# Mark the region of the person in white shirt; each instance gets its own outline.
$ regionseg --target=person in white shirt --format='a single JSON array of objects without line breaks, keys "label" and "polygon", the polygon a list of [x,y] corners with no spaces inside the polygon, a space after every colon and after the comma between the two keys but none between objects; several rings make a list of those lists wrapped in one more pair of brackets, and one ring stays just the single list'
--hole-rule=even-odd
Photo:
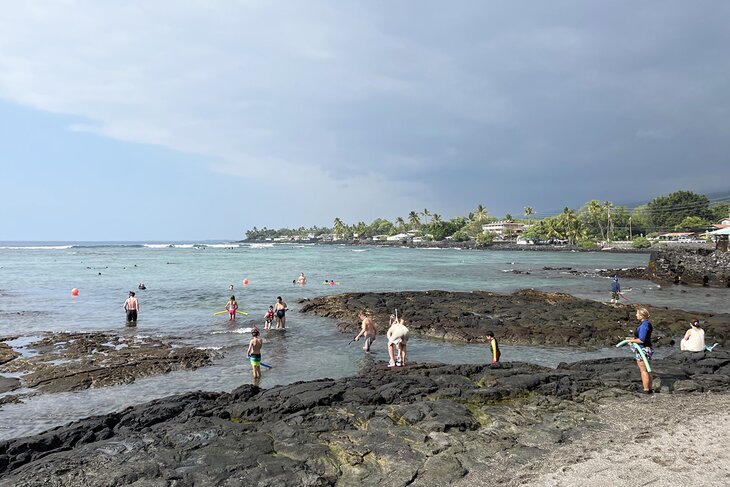
[{"label": "person in white shirt", "polygon": [[700,326],[699,320],[692,320],[691,326],[680,343],[680,349],[683,351],[699,352],[705,350],[705,331]]}]

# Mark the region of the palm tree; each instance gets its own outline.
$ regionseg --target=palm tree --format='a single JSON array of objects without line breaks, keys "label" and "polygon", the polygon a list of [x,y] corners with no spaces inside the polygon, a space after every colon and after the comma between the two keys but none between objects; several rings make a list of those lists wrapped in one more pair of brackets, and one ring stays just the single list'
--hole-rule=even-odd
[{"label": "palm tree", "polygon": [[364,222],[360,221],[362,222],[358,222],[355,228],[358,235],[358,238],[362,239],[365,235],[367,229],[367,225]]},{"label": "palm tree", "polygon": [[427,224],[426,218],[431,215],[431,214],[428,209],[425,209],[425,207],[422,213],[422,214],[424,217],[424,224]]},{"label": "palm tree", "polygon": [[529,217],[534,214],[534,210],[533,208],[528,206],[529,207],[524,207],[524,215],[528,220],[528,225],[529,223]]},{"label": "palm tree", "polygon": [[[512,227],[508,225],[507,226],[506,230],[506,235],[508,239],[512,239]],[[507,215],[506,213],[504,220],[509,223],[513,221],[512,215],[508,213]]]},{"label": "palm tree", "polygon": [[397,226],[399,232],[401,232],[405,231],[406,227],[406,225],[405,220],[401,217],[397,217],[395,220],[395,222]]},{"label": "palm tree", "polygon": [[479,204],[475,210],[474,213],[474,217],[476,221],[481,223],[483,220],[487,218],[487,210],[482,206],[484,205]]},{"label": "palm tree", "polygon": [[611,219],[611,209],[613,208],[613,204],[609,201],[604,201],[603,207],[604,207],[607,213],[606,237],[609,243],[611,239],[613,232],[613,227]]},{"label": "palm tree", "polygon": [[346,232],[346,226],[342,221],[340,218],[336,218],[335,217],[333,230],[336,238],[339,239],[339,237],[344,236]]},{"label": "palm tree", "polygon": [[603,211],[603,207],[599,201],[594,199],[589,202],[587,206],[588,213],[592,217],[599,227],[601,235],[601,239],[605,241],[605,236],[603,226],[600,217]]},{"label": "palm tree", "polygon": [[431,223],[435,225],[437,225],[441,223],[442,222],[441,215],[435,213],[433,214],[432,215],[432,219]]},{"label": "palm tree", "polygon": [[418,213],[414,211],[411,211],[408,216],[410,225],[412,230],[416,230],[421,224],[420,220],[418,216]]},{"label": "palm tree", "polygon": [[559,217],[562,229],[562,233],[572,246],[584,233],[581,222],[574,210],[565,207],[562,214]]}]

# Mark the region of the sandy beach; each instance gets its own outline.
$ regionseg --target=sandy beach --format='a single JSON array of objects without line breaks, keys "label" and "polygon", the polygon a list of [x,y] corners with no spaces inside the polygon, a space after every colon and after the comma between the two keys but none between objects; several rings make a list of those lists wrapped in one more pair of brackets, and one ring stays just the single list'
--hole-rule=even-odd
[{"label": "sandy beach", "polygon": [[725,486],[730,484],[730,453],[727,447],[727,439],[730,432],[730,394],[705,393],[701,394],[656,394],[648,397],[638,396],[632,400],[624,398],[608,400],[599,407],[598,415],[603,426],[600,431],[591,433],[555,449],[538,460],[516,468],[512,465],[489,472],[473,472],[456,484],[461,487],[494,485],[571,486],[583,483],[597,487],[618,485],[630,487],[649,486],[655,487],[684,485],[703,486]]}]

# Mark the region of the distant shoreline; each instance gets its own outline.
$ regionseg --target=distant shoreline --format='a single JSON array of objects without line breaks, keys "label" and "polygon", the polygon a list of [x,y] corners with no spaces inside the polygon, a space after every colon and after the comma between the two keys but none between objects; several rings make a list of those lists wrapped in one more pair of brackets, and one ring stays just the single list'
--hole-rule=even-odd
[{"label": "distant shoreline", "polygon": [[647,254],[651,253],[653,249],[615,248],[608,249],[594,248],[586,248],[570,245],[539,244],[535,245],[520,245],[513,243],[494,243],[483,246],[477,246],[475,242],[436,241],[412,243],[414,242],[393,241],[351,240],[324,241],[304,240],[285,242],[275,242],[267,240],[241,240],[234,243],[249,244],[305,244],[328,245],[363,246],[390,247],[455,249],[472,250],[528,251],[553,251],[576,252],[601,252],[624,253],[640,253]]}]

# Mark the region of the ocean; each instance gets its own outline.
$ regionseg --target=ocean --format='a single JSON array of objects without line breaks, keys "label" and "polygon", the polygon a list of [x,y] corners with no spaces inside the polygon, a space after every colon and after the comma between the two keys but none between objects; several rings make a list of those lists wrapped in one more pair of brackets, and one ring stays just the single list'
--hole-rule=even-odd
[{"label": "ocean", "polygon": [[[483,290],[504,293],[523,288],[565,292],[584,298],[608,301],[611,281],[593,274],[596,269],[646,266],[649,254],[552,251],[494,251],[331,245],[253,244],[221,242],[109,242],[101,243],[57,242],[0,242],[0,334],[23,353],[33,353],[27,344],[44,331],[93,331],[157,337],[179,344],[210,349],[214,354],[212,366],[141,379],[132,384],[67,393],[37,395],[20,403],[0,406],[0,439],[28,435],[87,416],[106,413],[168,395],[197,390],[229,391],[252,380],[245,353],[252,325],[262,328],[264,312],[281,295],[288,305],[286,332],[262,333],[264,361],[274,366],[262,371],[261,387],[327,377],[335,378],[354,374],[362,367],[387,358],[385,340],[376,340],[372,354],[365,354],[349,336],[338,332],[332,320],[298,313],[301,300],[317,296],[364,291],[443,290],[460,291]],[[660,286],[650,282],[622,279],[623,292],[631,301],[702,311],[727,311],[727,290]],[[503,360],[530,362],[548,366],[582,359],[626,355],[626,350],[511,346],[501,344]],[[409,342],[409,357],[412,362],[485,363],[487,347],[413,338]],[[127,327],[122,306],[130,290],[136,291],[141,306],[137,327]],[[241,310],[250,313],[229,324],[227,315],[212,315],[223,309],[231,293],[235,295]],[[292,284],[301,271],[308,277],[307,286]],[[591,275],[543,269],[568,267]],[[137,290],[138,283],[144,283],[147,290]],[[78,288],[78,297],[71,296],[71,289]]]}]

